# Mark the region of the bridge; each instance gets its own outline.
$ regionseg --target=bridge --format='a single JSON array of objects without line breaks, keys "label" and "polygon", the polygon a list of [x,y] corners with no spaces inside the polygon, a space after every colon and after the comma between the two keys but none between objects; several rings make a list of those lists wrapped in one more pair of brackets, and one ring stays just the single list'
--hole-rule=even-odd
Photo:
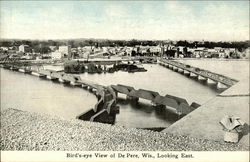
[{"label": "bridge", "polygon": [[223,75],[212,72],[202,69],[198,68],[188,65],[172,60],[162,58],[158,60],[158,63],[163,66],[171,69],[178,72],[182,73],[191,77],[197,78],[198,80],[202,80],[207,81],[207,83],[213,84],[217,84],[217,87],[220,88],[224,89],[229,87],[233,85],[238,82],[237,80],[227,77]]}]

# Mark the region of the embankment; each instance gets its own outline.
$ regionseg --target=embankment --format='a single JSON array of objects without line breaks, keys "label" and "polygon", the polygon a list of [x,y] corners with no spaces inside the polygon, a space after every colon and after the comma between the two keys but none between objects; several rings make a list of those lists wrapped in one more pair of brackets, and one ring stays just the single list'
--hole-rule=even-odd
[{"label": "embankment", "polygon": [[216,142],[211,140],[207,140],[177,135],[172,135],[165,133],[151,131],[132,128],[126,128],[119,126],[113,126],[106,124],[76,120],[77,119],[69,120],[64,120],[48,116],[44,116],[28,112],[26,112],[14,109],[6,109],[1,112],[1,150],[30,150],[37,151],[42,150],[53,151],[57,150],[88,151],[146,151],[191,151],[231,151],[235,150],[240,151],[247,151],[248,147],[236,144],[230,144],[222,142]]},{"label": "embankment", "polygon": [[[194,111],[164,130],[162,131],[165,132],[170,133],[174,135],[184,135],[193,137],[219,141],[223,141],[224,136],[224,132],[219,122],[224,116],[228,115],[232,115],[236,117],[239,117],[249,125],[249,78],[247,78],[242,80],[222,93],[207,102]],[[239,143],[243,145],[249,146],[249,129],[244,136],[240,139]]]}]

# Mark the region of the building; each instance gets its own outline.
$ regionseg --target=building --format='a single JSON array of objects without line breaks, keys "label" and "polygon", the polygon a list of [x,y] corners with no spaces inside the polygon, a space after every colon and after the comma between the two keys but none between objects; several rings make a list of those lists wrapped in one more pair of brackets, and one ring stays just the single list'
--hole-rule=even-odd
[{"label": "building", "polygon": [[95,53],[98,53],[103,51],[102,48],[94,48],[91,50]]},{"label": "building", "polygon": [[133,48],[134,47],[126,47],[125,50],[126,54],[130,56],[131,56],[131,55]]},{"label": "building", "polygon": [[64,57],[65,56],[68,56],[68,58],[71,58],[71,46],[59,46],[59,48],[58,52],[62,53]]},{"label": "building", "polygon": [[8,51],[10,49],[7,47],[0,47],[0,50],[3,51]]},{"label": "building", "polygon": [[51,58],[54,59],[60,59],[64,58],[64,54],[63,53],[59,51],[56,51],[51,53]]},{"label": "building", "polygon": [[151,46],[150,48],[150,52],[155,53],[160,53],[162,51],[162,47],[158,46]]},{"label": "building", "polygon": [[24,52],[22,53],[30,52],[31,51],[28,45],[20,45],[19,48],[19,52]]},{"label": "building", "polygon": [[215,52],[218,53],[223,52],[225,50],[221,47],[214,47]]}]

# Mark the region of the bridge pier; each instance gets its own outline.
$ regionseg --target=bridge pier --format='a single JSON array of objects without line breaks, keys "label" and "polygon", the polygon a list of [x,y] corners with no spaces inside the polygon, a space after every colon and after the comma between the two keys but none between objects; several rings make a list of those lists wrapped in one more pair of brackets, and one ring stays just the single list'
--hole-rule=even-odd
[{"label": "bridge pier", "polygon": [[95,94],[97,94],[97,89],[93,88],[92,87],[92,92]]},{"label": "bridge pier", "polygon": [[220,89],[227,89],[228,87],[228,86],[220,82],[217,83],[217,88]]},{"label": "bridge pier", "polygon": [[[24,73],[29,73],[30,75],[31,72],[32,71],[25,68],[19,68],[18,71]],[[10,69],[10,68],[11,67],[7,68]]]},{"label": "bridge pier", "polygon": [[185,72],[184,71],[182,68],[178,68],[178,72],[181,73]]},{"label": "bridge pier", "polygon": [[19,68],[18,71],[24,73],[25,73],[25,70],[21,68]]},{"label": "bridge pier", "polygon": [[70,81],[70,84],[73,86],[80,86],[81,84],[74,81]]},{"label": "bridge pier", "polygon": [[87,88],[87,85],[83,84],[82,83],[82,88]]},{"label": "bridge pier", "polygon": [[158,105],[152,101],[151,100],[150,104],[155,107]]},{"label": "bridge pier", "polygon": [[34,70],[31,74],[35,76],[41,77],[46,76],[38,73],[39,72],[34,72]]},{"label": "bridge pier", "polygon": [[58,81],[62,83],[66,83],[64,82],[66,81],[61,78],[59,78]]},{"label": "bridge pier", "polygon": [[206,81],[208,79],[200,75],[198,76],[198,80],[202,81]]},{"label": "bridge pier", "polygon": [[199,76],[197,74],[190,72],[190,77],[197,78]]},{"label": "bridge pier", "polygon": [[92,87],[91,86],[87,86],[87,89],[90,91],[92,91]]},{"label": "bridge pier", "polygon": [[12,66],[11,65],[10,70],[17,71],[18,69],[18,67]]},{"label": "bridge pier", "polygon": [[71,82],[69,81],[61,78],[57,79],[60,80],[58,81],[64,84],[69,84]]},{"label": "bridge pier", "polygon": [[184,70],[184,75],[190,75],[190,72],[186,70]]},{"label": "bridge pier", "polygon": [[173,70],[176,71],[178,70],[178,68],[174,66],[173,65]]},{"label": "bridge pier", "polygon": [[207,80],[208,85],[209,84],[217,84],[216,81],[213,80],[209,78]]},{"label": "bridge pier", "polygon": [[50,80],[55,80],[58,79],[49,75],[46,75],[46,78]]},{"label": "bridge pier", "polygon": [[169,64],[164,63],[165,67],[169,68]]},{"label": "bridge pier", "polygon": [[139,101],[139,98],[138,97],[130,96],[128,96],[127,94],[126,99],[129,100],[137,102]]}]

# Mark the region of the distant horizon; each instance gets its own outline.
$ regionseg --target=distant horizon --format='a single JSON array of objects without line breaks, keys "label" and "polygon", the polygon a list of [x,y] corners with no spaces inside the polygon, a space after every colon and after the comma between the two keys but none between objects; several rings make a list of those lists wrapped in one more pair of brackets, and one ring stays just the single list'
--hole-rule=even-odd
[{"label": "distant horizon", "polygon": [[137,40],[148,40],[159,41],[167,40],[176,41],[180,40],[195,41],[226,42],[245,41],[249,40],[249,0],[242,0],[240,1],[134,1],[42,1],[0,1],[0,13],[1,17],[0,32],[0,39],[42,40],[63,40],[86,39],[128,40],[136,39]]},{"label": "distant horizon", "polygon": [[120,41],[129,41],[133,40],[144,41],[189,41],[196,42],[194,41],[200,42],[204,42],[202,41],[207,42],[245,42],[250,41],[250,40],[216,40],[218,41],[210,40],[196,40],[180,39],[176,40],[170,39],[138,39],[134,38],[130,39],[117,39],[101,38],[70,38],[54,39],[30,39],[14,38],[0,38],[0,41],[9,40],[19,40],[36,41],[51,41],[49,40],[56,41],[60,41],[77,40],[103,40]]}]

